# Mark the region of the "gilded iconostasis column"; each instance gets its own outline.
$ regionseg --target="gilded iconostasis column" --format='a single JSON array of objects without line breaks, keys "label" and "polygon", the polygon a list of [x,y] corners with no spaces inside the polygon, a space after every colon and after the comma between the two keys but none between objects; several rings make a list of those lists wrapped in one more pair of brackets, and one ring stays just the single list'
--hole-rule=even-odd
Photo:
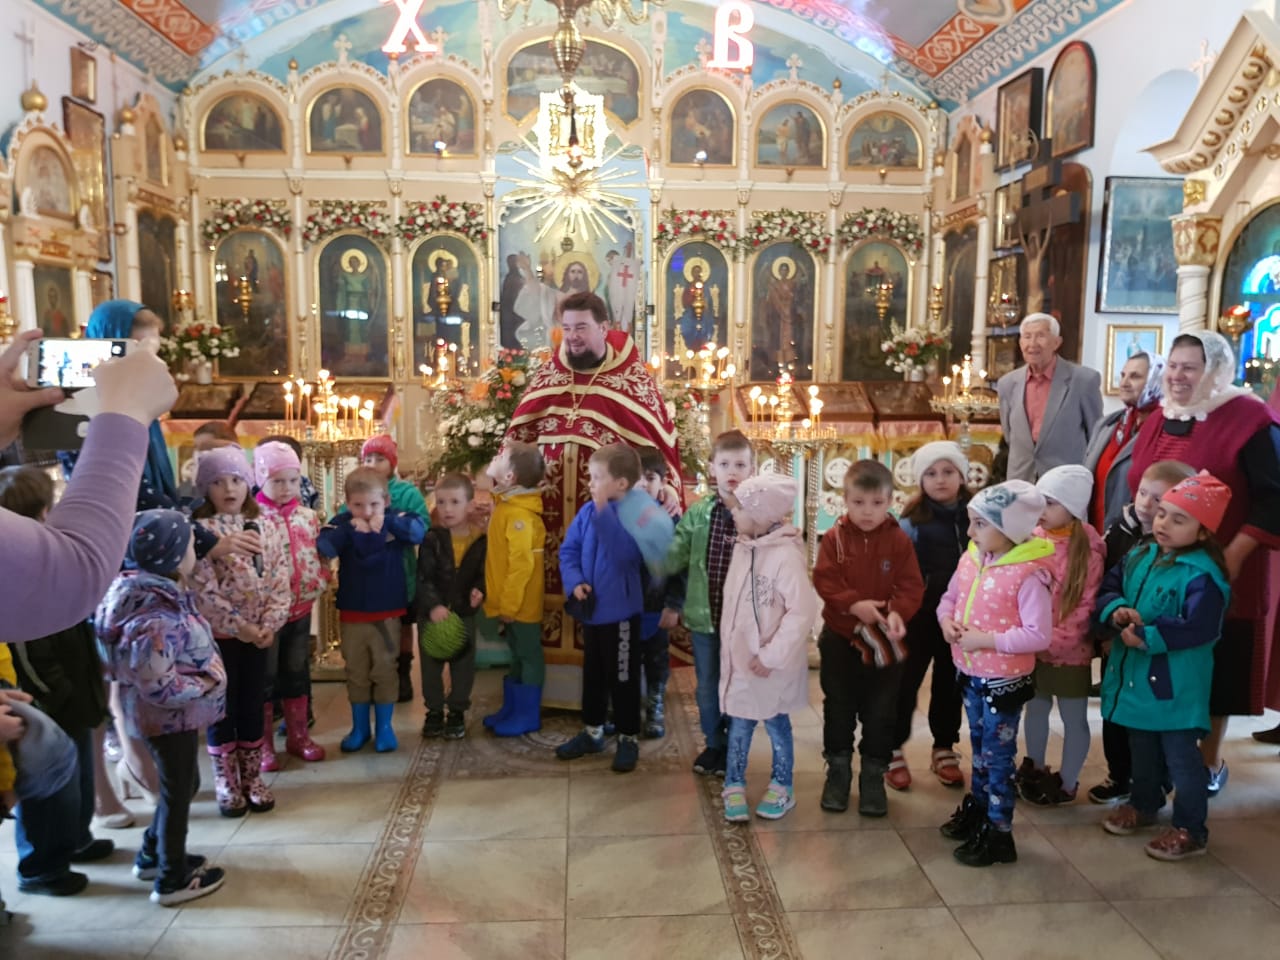
[{"label": "gilded iconostasis column", "polygon": [[[744,378],[750,380],[750,336],[748,311],[750,299],[749,277],[746,252],[742,252],[735,259],[733,266],[735,277],[734,289],[740,293],[733,298],[735,343],[732,348],[737,368],[744,372]],[[738,194],[737,232],[739,237],[746,238],[749,224],[747,208],[751,192],[750,184],[739,185]]]},{"label": "gilded iconostasis column", "polygon": [[141,269],[138,230],[137,182],[131,177],[127,184],[127,202],[125,210],[125,258],[126,274],[124,286],[126,298],[141,302],[142,298]]},{"label": "gilded iconostasis column", "polygon": [[[836,358],[837,354],[835,328],[837,314],[843,315],[843,309],[837,310],[837,279],[840,244],[838,240],[831,243],[828,249],[823,281],[822,311],[815,319],[815,348],[813,380],[817,382],[832,382],[840,379],[836,372]],[[839,213],[838,209],[843,199],[843,188],[829,190],[829,203],[827,231],[833,237],[837,235]],[[821,353],[820,358],[816,352],[820,341]],[[822,333],[820,340],[817,335],[819,328]]]},{"label": "gilded iconostasis column", "polygon": [[1177,263],[1177,295],[1179,315],[1179,330],[1183,332],[1202,330],[1207,326],[1209,303],[1209,281],[1212,268],[1217,258],[1223,218],[1201,214],[1191,214],[1173,217],[1174,250]]},{"label": "gilded iconostasis column", "polygon": [[87,318],[93,309],[91,272],[87,264],[77,263],[72,272],[72,288],[74,316]]},{"label": "gilded iconostasis column", "polygon": [[[987,311],[989,292],[989,260],[982,252],[991,250],[991,220],[989,208],[990,195],[983,193],[978,195],[977,245],[980,253],[976,260],[974,288],[974,313],[970,354],[977,369],[986,369],[987,325]],[[982,147],[985,152],[990,152],[990,146],[988,142]],[[928,296],[920,296],[919,300],[924,303]]]},{"label": "gilded iconostasis column", "polygon": [[201,202],[197,176],[192,176],[189,194],[190,230],[193,255],[194,275],[190,289],[194,290],[196,305],[212,302],[209,281],[211,252],[201,235]]},{"label": "gilded iconostasis column", "polygon": [[32,329],[36,327],[38,314],[34,286],[34,262],[28,259],[16,259],[14,267],[14,315],[18,318],[20,330]]}]

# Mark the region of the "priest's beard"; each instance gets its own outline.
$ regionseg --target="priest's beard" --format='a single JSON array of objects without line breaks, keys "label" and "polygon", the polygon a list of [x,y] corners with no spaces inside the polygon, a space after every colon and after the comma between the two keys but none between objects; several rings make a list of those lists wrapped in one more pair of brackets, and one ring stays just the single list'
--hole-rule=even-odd
[{"label": "priest's beard", "polygon": [[567,357],[568,364],[574,371],[590,371],[599,367],[604,361],[604,356],[591,353],[575,354],[568,352]]}]

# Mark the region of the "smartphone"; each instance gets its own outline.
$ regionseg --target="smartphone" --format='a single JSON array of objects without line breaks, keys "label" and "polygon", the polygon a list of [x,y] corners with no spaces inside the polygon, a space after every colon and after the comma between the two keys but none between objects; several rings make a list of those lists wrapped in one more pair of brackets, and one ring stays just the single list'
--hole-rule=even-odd
[{"label": "smartphone", "polygon": [[33,388],[56,387],[71,390],[93,386],[92,370],[100,363],[106,360],[125,356],[133,342],[128,339],[95,339],[43,338],[31,343],[28,349],[26,383]]}]

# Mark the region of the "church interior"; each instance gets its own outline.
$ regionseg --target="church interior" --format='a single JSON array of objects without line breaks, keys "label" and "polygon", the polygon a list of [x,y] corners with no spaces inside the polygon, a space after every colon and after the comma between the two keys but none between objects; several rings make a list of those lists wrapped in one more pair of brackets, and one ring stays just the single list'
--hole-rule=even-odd
[{"label": "church interior", "polygon": [[[399,445],[399,475],[427,490],[444,470],[483,474],[539,366],[561,351],[560,302],[589,290],[650,372],[677,440],[685,502],[711,491],[712,436],[736,428],[752,439],[760,469],[792,476],[809,565],[844,513],[844,472],[866,458],[889,467],[898,509],[920,490],[911,455],[926,443],[957,441],[974,490],[1004,475],[998,380],[1021,366],[1020,320],[1047,313],[1062,337],[1058,357],[1100,375],[1105,411],[1121,410],[1121,371],[1134,355],[1167,355],[1181,332],[1219,330],[1232,344],[1235,381],[1270,399],[1280,366],[1280,4],[1272,0],[154,0],[1,0],[0,58],[10,64],[0,116],[0,344],[28,330],[78,340],[95,306],[120,298],[146,305],[165,323],[161,351],[180,387],[163,431],[177,480],[191,488],[200,424],[229,420],[246,451],[271,434],[297,439],[324,517],[334,513],[366,439],[389,432]],[[547,675],[541,731],[503,740],[484,731],[478,718],[503,701],[503,640],[477,639],[476,720],[462,741],[421,738],[422,702],[397,708],[398,752],[339,754],[347,710],[332,590],[314,615],[314,735],[331,756],[270,772],[276,811],[221,819],[204,762],[188,843],[228,870],[221,892],[171,911],[154,906],[130,870],[151,803],[126,797],[135,826],[107,832],[118,848],[75,897],[21,893],[11,827],[0,822],[0,892],[14,921],[0,928],[0,956],[12,958],[560,958],[1147,957],[1266,956],[1280,937],[1280,756],[1250,735],[1274,726],[1275,713],[1237,718],[1226,735],[1231,781],[1211,802],[1209,855],[1175,866],[1142,857],[1141,843],[1099,831],[1096,803],[1018,804],[1019,862],[976,872],[956,863],[938,830],[961,797],[931,775],[925,695],[903,755],[917,776],[881,820],[823,811],[823,690],[811,669],[808,708],[794,715],[796,808],[785,820],[725,823],[719,780],[689,773],[702,739],[689,643],[674,643],[665,738],[641,741],[638,771],[619,778],[604,755],[565,765],[552,751],[576,732],[581,637],[560,604],[544,623]],[[1082,786],[1106,779],[1101,716],[1095,706]],[[769,740],[759,733],[750,753],[754,804],[769,766]],[[1063,724],[1053,716],[1049,755],[1062,749]],[[63,481],[51,453],[25,454]]]}]

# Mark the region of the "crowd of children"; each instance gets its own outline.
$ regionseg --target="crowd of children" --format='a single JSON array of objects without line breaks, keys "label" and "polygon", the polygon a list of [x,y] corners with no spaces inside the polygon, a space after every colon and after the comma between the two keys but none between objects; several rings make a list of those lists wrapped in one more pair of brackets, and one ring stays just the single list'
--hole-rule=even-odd
[{"label": "crowd of children", "polygon": [[[564,761],[602,752],[615,734],[614,772],[637,769],[640,739],[664,737],[669,630],[682,620],[691,633],[702,749],[692,768],[722,778],[725,819],[747,821],[746,764],[755,727],[763,721],[772,749],[770,780],[754,815],[779,819],[796,805],[791,714],[809,704],[808,638],[818,628],[826,776],[819,803],[828,812],[846,812],[853,789],[853,752],[858,749],[857,813],[882,818],[895,791],[913,783],[904,754],[919,690],[930,670],[931,771],[946,787],[965,787],[957,745],[964,710],[972,759],[968,790],[942,830],[962,864],[1015,862],[1014,798],[1045,805],[1073,802],[1091,742],[1087,711],[1093,657],[1103,655],[1102,714],[1108,778],[1088,791],[1094,803],[1117,803],[1101,824],[1120,836],[1153,826],[1172,786],[1172,826],[1145,846],[1151,857],[1174,861],[1206,851],[1208,776],[1197,744],[1207,727],[1213,650],[1231,594],[1215,534],[1231,495],[1225,484],[1169,460],[1147,469],[1134,502],[1102,537],[1088,522],[1094,478],[1083,466],[1057,466],[1033,485],[1016,479],[969,494],[966,455],[952,442],[929,442],[912,457],[920,493],[894,518],[892,473],[874,459],[850,465],[843,482],[845,513],[822,538],[810,579],[802,531],[787,522],[799,495],[794,479],[756,470],[749,438],[731,430],[714,439],[709,467],[714,490],[682,513],[660,506],[667,465],[658,450],[614,444],[596,449],[588,464],[590,499],[570,521],[558,550],[565,609],[583,631],[582,730],[554,751]],[[193,511],[149,510],[137,514],[126,563],[90,623],[0,653],[0,687],[21,686],[68,736],[74,769],[45,792],[22,794],[7,750],[0,750],[0,805],[16,809],[21,889],[57,895],[76,894],[88,879],[70,868],[110,856],[113,842],[94,837],[94,730],[108,714],[104,677],[115,685],[120,732],[143,743],[156,769],[155,811],[133,865],[157,904],[177,904],[219,889],[224,871],[185,849],[190,803],[198,787],[197,738],[205,733],[219,812],[228,817],[272,811],[276,799],[260,774],[282,767],[273,745],[274,701],[283,713],[287,754],[312,763],[326,758],[309,733],[310,616],[337,560],[340,629],[352,723],[340,750],[395,751],[394,704],[405,699],[405,627],[417,626],[425,738],[465,738],[481,620],[506,641],[511,656],[500,708],[482,721],[495,736],[518,736],[541,729],[545,463],[536,445],[508,442],[485,470],[494,487],[492,516],[478,521],[471,478],[449,473],[434,484],[434,516],[413,486],[395,476],[398,452],[388,436],[371,439],[344,484],[342,509],[323,525],[307,500],[299,452],[287,438],[265,438],[248,461],[240,445],[209,429],[192,479]],[[0,505],[40,519],[52,504],[53,486],[39,470],[15,467],[0,473]],[[257,550],[195,557],[199,530],[216,537],[256,534]],[[1047,764],[1049,714],[1055,699],[1064,728],[1058,769]],[[1025,757],[1017,764],[1019,726],[1024,729]]]}]

